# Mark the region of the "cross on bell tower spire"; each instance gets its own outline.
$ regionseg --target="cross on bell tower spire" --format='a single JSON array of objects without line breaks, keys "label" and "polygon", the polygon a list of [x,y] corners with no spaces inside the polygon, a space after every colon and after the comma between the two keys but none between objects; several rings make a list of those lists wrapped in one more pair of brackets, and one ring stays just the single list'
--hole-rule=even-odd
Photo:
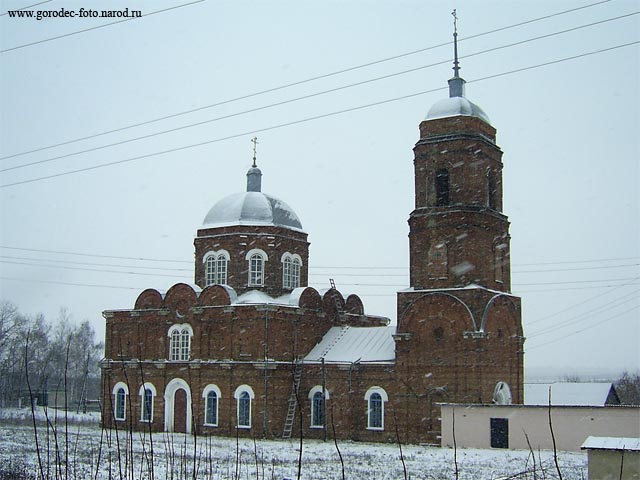
[{"label": "cross on bell tower spire", "polygon": [[255,168],[257,167],[256,162],[257,144],[258,144],[257,137],[254,136],[251,140],[251,141],[253,144],[253,162],[252,167]]},{"label": "cross on bell tower spire", "polygon": [[459,75],[460,68],[458,59],[457,38],[457,22],[458,18],[456,9],[454,9],[452,13],[454,21],[454,31],[453,35],[454,41],[454,61],[453,63],[454,77],[449,80],[449,97],[464,97],[464,86],[466,82]]}]

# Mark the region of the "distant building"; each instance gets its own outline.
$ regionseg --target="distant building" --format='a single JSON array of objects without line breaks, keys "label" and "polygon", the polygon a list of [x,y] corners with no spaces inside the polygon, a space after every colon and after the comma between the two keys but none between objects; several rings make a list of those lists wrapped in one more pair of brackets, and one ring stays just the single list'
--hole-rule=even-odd
[{"label": "distant building", "polygon": [[613,384],[609,382],[602,383],[590,382],[579,383],[577,382],[560,382],[551,384],[541,383],[525,383],[524,388],[524,403],[527,405],[549,405],[549,400],[551,400],[551,405],[558,406],[603,406],[620,405],[620,400]]},{"label": "distant building", "polygon": [[640,479],[640,438],[600,437],[589,436],[581,447],[588,451],[588,480],[635,480]]},{"label": "distant building", "polygon": [[262,172],[254,164],[247,174],[247,191],[223,198],[209,211],[195,237],[195,286],[176,284],[165,295],[153,289],[142,291],[131,310],[106,310],[105,358],[102,364],[103,392],[103,425],[145,430],[267,437],[303,436],[318,439],[334,433],[341,438],[374,441],[396,441],[396,426],[402,441],[437,443],[440,437],[439,402],[491,402],[496,394],[506,403],[523,401],[523,338],[519,298],[510,293],[510,248],[509,221],[503,211],[502,154],[487,115],[464,96],[464,80],[459,77],[457,58],[454,77],[449,81],[449,97],[434,104],[420,126],[420,137],[414,148],[415,208],[409,217],[410,286],[397,295],[397,326],[389,326],[389,319],[365,314],[363,303],[356,295],[345,296],[333,287],[321,290],[308,287],[309,243],[300,219],[286,203],[261,191]]}]

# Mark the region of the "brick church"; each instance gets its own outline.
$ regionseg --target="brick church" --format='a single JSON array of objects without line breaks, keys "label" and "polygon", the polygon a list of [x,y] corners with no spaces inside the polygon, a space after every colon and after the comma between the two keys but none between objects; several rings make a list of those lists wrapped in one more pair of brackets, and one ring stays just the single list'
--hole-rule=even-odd
[{"label": "brick church", "polygon": [[449,80],[449,97],[434,104],[419,127],[420,136],[414,148],[415,184],[415,209],[409,214],[410,286],[397,293],[397,326],[387,318],[365,314],[363,303],[357,295],[343,296],[335,287],[319,290],[308,286],[309,242],[300,220],[289,204],[262,192],[262,174],[255,162],[247,174],[247,191],[223,198],[210,209],[195,237],[195,286],[179,283],[164,293],[149,288],[139,295],[132,309],[106,311],[105,358],[102,363],[103,403],[102,423],[108,427],[246,437],[288,438],[292,437],[319,438],[336,437],[364,441],[396,441],[396,427],[402,441],[438,443],[440,402],[479,403],[523,403],[523,341],[520,299],[510,293],[509,223],[502,202],[502,152],[496,143],[496,132],[483,110],[466,98],[456,58],[453,78]]}]

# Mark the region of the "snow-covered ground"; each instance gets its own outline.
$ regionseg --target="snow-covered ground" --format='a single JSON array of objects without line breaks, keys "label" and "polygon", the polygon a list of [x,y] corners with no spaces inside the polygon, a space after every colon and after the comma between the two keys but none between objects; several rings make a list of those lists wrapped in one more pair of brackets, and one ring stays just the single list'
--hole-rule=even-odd
[{"label": "snow-covered ground", "polygon": [[[26,465],[26,470],[35,474],[39,468],[37,450],[46,477],[80,479],[90,478],[167,479],[195,478],[200,479],[296,479],[298,470],[299,440],[252,440],[217,437],[194,437],[189,435],[156,433],[151,440],[148,433],[102,430],[98,427],[96,414],[69,414],[67,430],[63,413],[49,410],[48,415],[52,425],[48,429],[44,421],[37,421],[38,444],[37,448],[29,409],[0,410],[0,467]],[[343,460],[346,479],[455,479],[456,457],[460,479],[485,480],[533,478],[534,461],[529,451],[461,449],[457,451],[428,446],[402,445],[402,459],[397,445],[339,441],[338,446]],[[343,479],[339,454],[333,442],[304,440],[302,450],[301,479]],[[559,452],[559,460],[564,480],[581,480],[587,477],[586,454]],[[557,478],[552,451],[535,452],[537,478],[543,478],[539,469],[542,463],[547,479]],[[44,411],[38,411],[37,418],[44,418]],[[528,475],[516,475],[529,470]]]}]

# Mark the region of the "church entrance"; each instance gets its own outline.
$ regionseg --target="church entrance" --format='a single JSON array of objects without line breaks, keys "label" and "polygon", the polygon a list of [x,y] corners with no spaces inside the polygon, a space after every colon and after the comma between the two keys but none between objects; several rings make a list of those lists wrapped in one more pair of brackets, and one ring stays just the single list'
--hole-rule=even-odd
[{"label": "church entrance", "polygon": [[164,419],[165,431],[172,432],[187,433],[191,433],[192,428],[191,393],[189,385],[182,379],[178,378],[174,378],[167,384],[164,395],[165,405],[165,412]]},{"label": "church entrance", "polygon": [[174,401],[174,420],[173,431],[180,433],[187,433],[187,392],[183,389],[179,389],[175,392]]}]

